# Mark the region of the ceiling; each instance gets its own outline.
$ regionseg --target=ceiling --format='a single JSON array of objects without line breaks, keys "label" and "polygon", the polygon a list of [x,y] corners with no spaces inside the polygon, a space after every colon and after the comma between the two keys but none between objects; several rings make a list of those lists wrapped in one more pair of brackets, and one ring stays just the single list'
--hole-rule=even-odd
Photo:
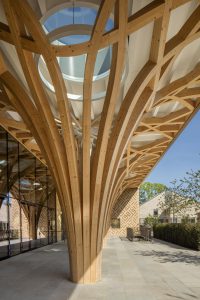
[{"label": "ceiling", "polygon": [[[199,108],[200,98],[200,29],[200,6],[199,1],[167,1],[164,7],[164,1],[133,0],[128,2],[128,19],[127,34],[124,40],[123,50],[119,50],[124,55],[120,67],[119,87],[117,94],[113,96],[115,101],[114,112],[110,128],[108,127],[109,136],[112,137],[116,123],[120,122],[119,115],[123,108],[130,114],[133,106],[143,100],[144,93],[148,93],[147,87],[153,91],[151,99],[138,114],[138,117],[131,122],[131,118],[127,119],[122,132],[127,134],[124,144],[119,144],[121,151],[117,156],[116,193],[121,193],[125,188],[138,186],[148,174],[188,121]],[[83,121],[85,117],[83,105],[86,95],[84,84],[86,77],[86,67],[87,56],[85,50],[90,42],[90,37],[93,33],[95,19],[101,1],[95,0],[86,1],[38,0],[28,0],[30,5],[55,50],[67,92],[72,126],[78,148],[83,146]],[[90,155],[96,146],[100,123],[105,102],[109,94],[108,87],[109,77],[111,73],[112,56],[117,54],[114,51],[116,35],[114,21],[115,12],[112,8],[109,17],[109,24],[103,33],[105,38],[98,42],[97,58],[92,79],[91,106],[90,113],[86,117],[91,119],[90,142]],[[0,79],[1,84],[0,105],[0,124],[46,165],[46,161],[43,152],[32,131],[11,100],[13,96],[4,81]],[[0,15],[1,27],[0,36],[0,45],[2,56],[10,72],[16,77],[34,104],[34,96],[27,81],[22,64],[19,58],[19,53],[16,49],[10,28],[12,22],[7,20],[1,0],[0,5]],[[44,58],[37,50],[36,44],[33,48],[30,43],[23,47],[32,49],[34,60],[39,72],[42,84],[57,128],[62,137],[63,132],[62,123],[58,101],[53,82]],[[88,11],[94,14],[93,19],[87,16]],[[159,23],[161,14],[165,14],[161,24]],[[83,47],[78,48],[78,42],[83,42]],[[129,97],[137,99],[130,103]],[[24,35],[28,34],[29,29],[25,29]],[[62,51],[66,44],[69,47]],[[128,126],[133,129],[127,130]]]}]

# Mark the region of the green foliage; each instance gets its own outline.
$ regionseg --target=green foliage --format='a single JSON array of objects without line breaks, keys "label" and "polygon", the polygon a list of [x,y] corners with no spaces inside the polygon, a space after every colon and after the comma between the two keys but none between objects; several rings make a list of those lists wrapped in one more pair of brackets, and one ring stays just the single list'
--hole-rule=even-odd
[{"label": "green foliage", "polygon": [[143,203],[149,200],[159,194],[166,190],[167,190],[167,188],[164,184],[158,183],[144,182],[146,183],[141,184],[140,189],[140,203]]},{"label": "green foliage", "polygon": [[149,214],[144,220],[144,225],[150,225],[152,227],[157,224],[158,224],[159,220],[159,218],[151,215]]},{"label": "green foliage", "polygon": [[[187,210],[191,205],[195,205],[195,208],[197,212],[199,208],[199,204],[198,202],[194,200],[194,192],[190,191],[192,190],[191,186],[193,186],[191,181],[188,177],[186,184],[186,177],[184,180],[180,180],[180,181],[175,180],[171,183],[171,187],[167,189],[164,201],[160,201],[159,206],[160,210],[164,212],[164,211],[168,212],[169,215],[172,215],[172,223],[174,223],[176,214],[182,215],[183,219],[185,216],[185,224],[187,221]],[[191,184],[190,188],[187,187]]]},{"label": "green foliage", "polygon": [[182,190],[183,195],[188,198],[192,201],[196,201],[194,202],[200,201],[200,170],[195,171],[187,172],[185,177],[182,180],[181,178]]},{"label": "green foliage", "polygon": [[181,222],[181,223],[186,224],[190,223],[190,219],[189,215],[186,215],[182,217]]},{"label": "green foliage", "polygon": [[177,244],[181,246],[197,250],[200,250],[200,224],[158,224],[153,226],[154,237],[169,242]]}]

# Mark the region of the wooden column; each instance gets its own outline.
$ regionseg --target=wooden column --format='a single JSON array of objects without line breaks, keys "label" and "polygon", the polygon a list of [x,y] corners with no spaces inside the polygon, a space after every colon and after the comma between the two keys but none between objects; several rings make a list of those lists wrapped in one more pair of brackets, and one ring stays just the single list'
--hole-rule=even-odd
[{"label": "wooden column", "polygon": [[[80,45],[60,46],[51,44],[49,38],[44,32],[35,12],[26,0],[3,0],[4,8],[8,25],[0,23],[0,38],[5,42],[14,45],[22,71],[26,80],[26,87],[10,70],[3,55],[0,56],[0,83],[8,104],[7,109],[11,106],[21,117],[23,121],[19,122],[3,116],[0,121],[7,128],[31,151],[37,151],[37,155],[43,157],[54,179],[66,228],[71,271],[71,280],[78,283],[88,283],[95,282],[101,279],[101,260],[103,243],[110,219],[112,208],[116,200],[125,189],[130,187],[137,188],[187,121],[197,109],[199,105],[198,101],[194,102],[190,97],[200,97],[200,90],[194,85],[200,81],[200,67],[198,63],[191,72],[158,90],[159,79],[168,71],[170,65],[187,45],[200,37],[199,6],[176,35],[166,42],[171,10],[189,1],[179,0],[154,1],[133,15],[128,17],[128,0],[102,0],[93,29],[90,40]],[[129,87],[117,110],[117,103],[121,88],[126,56],[126,49],[129,35],[151,22],[155,21],[149,59],[143,67]],[[74,115],[57,58],[61,56],[66,57],[77,56],[76,55],[87,54],[84,78],[83,93],[83,112],[80,120]],[[107,89],[101,114],[95,120],[91,121],[93,76],[98,49],[108,46],[112,47],[112,59]],[[42,81],[34,58],[35,54],[43,56],[55,93],[58,123],[52,111],[49,96]],[[167,101],[179,101],[184,107],[163,117],[149,117],[151,110]],[[164,136],[158,140],[136,148],[132,142],[132,137],[145,132],[158,132]],[[105,33],[105,25],[112,12],[114,16],[114,30]],[[95,137],[95,143],[91,143],[93,125],[98,123],[98,132]],[[74,132],[73,123],[77,125],[82,134],[80,142]],[[36,143],[26,140],[34,138]],[[136,177],[130,177],[133,172]],[[19,134],[16,130],[22,130]]]}]

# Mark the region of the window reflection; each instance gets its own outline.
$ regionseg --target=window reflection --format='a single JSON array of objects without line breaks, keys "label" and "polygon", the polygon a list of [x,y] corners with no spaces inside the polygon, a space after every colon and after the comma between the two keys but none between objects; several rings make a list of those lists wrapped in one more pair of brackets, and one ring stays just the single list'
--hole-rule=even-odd
[{"label": "window reflection", "polygon": [[[47,168],[2,128],[0,126],[0,259],[15,255],[19,253],[49,244],[57,241],[57,236],[61,237],[62,228],[59,225],[59,236],[57,233],[57,220],[62,215],[60,209],[56,195],[55,187],[51,176]],[[56,212],[56,207],[59,207],[59,212]]]}]

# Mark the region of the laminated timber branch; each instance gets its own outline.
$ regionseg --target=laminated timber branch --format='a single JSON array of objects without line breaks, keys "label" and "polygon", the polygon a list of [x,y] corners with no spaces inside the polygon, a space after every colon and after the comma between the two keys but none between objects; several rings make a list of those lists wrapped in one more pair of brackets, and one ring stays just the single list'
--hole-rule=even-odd
[{"label": "laminated timber branch", "polygon": [[[48,167],[54,179],[66,226],[71,270],[71,280],[80,283],[88,283],[98,281],[101,277],[101,257],[103,241],[110,225],[111,213],[114,205],[123,191],[128,188],[138,188],[141,183],[198,109],[200,101],[200,70],[199,57],[195,57],[191,64],[183,74],[176,74],[176,63],[191,44],[196,46],[200,39],[200,1],[172,0],[154,1],[143,7],[135,10],[136,0],[131,8],[128,0],[116,0],[92,1],[98,12],[93,26],[77,24],[66,25],[49,32],[44,28],[47,17],[61,9],[57,0],[52,7],[45,0],[46,16],[40,6],[41,0],[3,0],[0,27],[1,52],[0,61],[0,123],[5,129]],[[131,40],[147,28],[151,28],[147,35],[152,37],[150,43],[142,42],[143,47],[149,47],[148,55],[133,76],[131,61],[131,56],[135,51]],[[80,85],[63,71],[62,59],[74,59],[85,57],[82,85],[82,94],[72,98],[71,86],[80,93]],[[95,74],[100,54],[106,49],[112,49],[109,71],[103,75]],[[187,19],[172,33],[173,15],[180,9],[191,9]],[[72,35],[78,29],[75,34],[89,34],[90,38],[82,43],[68,45],[60,41],[63,37]],[[86,5],[86,1],[77,1],[76,8]],[[69,7],[72,1],[62,1],[63,7]],[[108,21],[113,22],[113,28],[105,30]],[[102,86],[107,88],[98,94],[99,90]],[[97,101],[93,101],[94,95],[98,95]]]}]

